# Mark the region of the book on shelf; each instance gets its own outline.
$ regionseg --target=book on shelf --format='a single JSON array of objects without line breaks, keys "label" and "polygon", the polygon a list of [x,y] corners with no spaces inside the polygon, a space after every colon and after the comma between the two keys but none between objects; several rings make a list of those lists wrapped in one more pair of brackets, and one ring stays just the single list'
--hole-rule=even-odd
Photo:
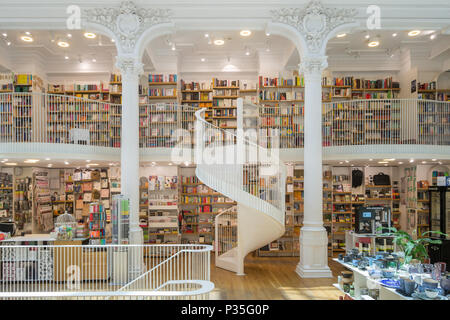
[{"label": "book on shelf", "polygon": [[419,83],[417,87],[417,88],[419,91],[422,90],[437,90],[436,81],[431,81],[433,82]]},{"label": "book on shelf", "polygon": [[148,79],[149,83],[156,83],[173,82],[177,82],[177,74],[149,74]]},{"label": "book on shelf", "polygon": [[110,78],[110,82],[120,82],[122,81],[122,77],[121,74],[111,74]]},{"label": "book on shelf", "polygon": [[148,96],[153,97],[163,97],[167,96],[169,97],[173,97],[177,95],[177,89],[175,88],[149,88],[148,91]]},{"label": "book on shelf", "polygon": [[217,78],[213,78],[212,81],[214,87],[235,87],[239,88],[240,86],[240,80],[220,80]]},{"label": "book on shelf", "polygon": [[202,82],[185,82],[182,78],[181,83],[181,90],[185,90],[187,91],[192,90],[190,91],[207,90],[211,90],[211,83],[209,82],[204,81]]}]

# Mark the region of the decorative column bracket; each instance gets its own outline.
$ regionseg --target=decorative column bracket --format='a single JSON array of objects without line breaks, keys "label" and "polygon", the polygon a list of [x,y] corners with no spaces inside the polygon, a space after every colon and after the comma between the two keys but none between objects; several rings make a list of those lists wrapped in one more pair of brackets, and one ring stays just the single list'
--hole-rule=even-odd
[{"label": "decorative column bracket", "polygon": [[324,7],[320,1],[311,1],[305,9],[295,8],[286,8],[270,11],[273,16],[272,21],[290,26],[297,30],[299,36],[302,44],[301,52],[301,56],[314,55],[325,55],[326,46],[329,39],[340,30],[357,26],[354,19],[357,11],[353,9],[346,9],[330,8]]},{"label": "decorative column bracket", "polygon": [[84,24],[88,27],[92,27],[105,32],[115,41],[118,51],[119,56],[124,55],[136,54],[139,52],[138,48],[141,43],[142,37],[147,30],[156,25],[170,22],[171,11],[168,9],[157,9],[153,8],[149,9],[137,8],[135,4],[131,1],[123,1],[119,8],[102,8],[86,9],[84,13]]}]

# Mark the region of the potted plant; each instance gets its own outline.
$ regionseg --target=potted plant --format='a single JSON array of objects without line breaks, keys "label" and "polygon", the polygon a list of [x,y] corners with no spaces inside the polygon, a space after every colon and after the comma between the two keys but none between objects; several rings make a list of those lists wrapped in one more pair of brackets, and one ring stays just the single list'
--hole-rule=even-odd
[{"label": "potted plant", "polygon": [[[411,260],[415,259],[423,263],[427,259],[429,259],[427,248],[428,244],[440,244],[443,242],[437,239],[433,239],[425,237],[428,234],[442,235],[447,236],[447,235],[441,232],[437,231],[429,231],[422,233],[421,237],[415,240],[411,236],[411,235],[404,231],[398,230],[394,227],[389,227],[388,232],[381,235],[382,236],[394,236],[393,242],[404,252],[404,264],[409,264]],[[379,230],[383,229],[380,226]]]}]

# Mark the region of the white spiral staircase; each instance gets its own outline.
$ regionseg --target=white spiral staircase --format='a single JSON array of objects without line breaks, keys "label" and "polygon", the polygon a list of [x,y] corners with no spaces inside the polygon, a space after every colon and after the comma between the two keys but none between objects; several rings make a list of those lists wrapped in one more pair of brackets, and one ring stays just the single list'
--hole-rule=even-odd
[{"label": "white spiral staircase", "polygon": [[[199,179],[211,188],[236,201],[237,217],[227,210],[226,214],[216,216],[216,266],[244,275],[244,259],[247,254],[266,245],[282,236],[285,231],[285,193],[286,169],[283,163],[278,159],[277,149],[265,149],[245,138],[242,130],[238,129],[236,135],[213,125],[204,119],[205,108],[196,112],[196,134],[195,157],[197,165],[196,174]],[[233,232],[217,232],[227,224],[236,230]]]}]

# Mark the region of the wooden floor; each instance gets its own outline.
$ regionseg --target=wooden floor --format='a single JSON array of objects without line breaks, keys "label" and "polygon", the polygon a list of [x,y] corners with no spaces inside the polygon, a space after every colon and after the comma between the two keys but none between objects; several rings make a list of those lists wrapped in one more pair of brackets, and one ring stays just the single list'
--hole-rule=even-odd
[{"label": "wooden floor", "polygon": [[215,289],[210,295],[210,299],[237,300],[251,300],[266,299],[273,300],[282,299],[305,300],[338,300],[342,293],[331,285],[337,282],[337,276],[344,268],[329,258],[329,265],[333,274],[333,278],[305,279],[301,278],[296,274],[295,269],[299,261],[299,257],[255,257],[247,256],[245,263],[245,276],[238,276],[234,273],[215,267],[213,260],[211,264],[211,280],[215,285]]}]

